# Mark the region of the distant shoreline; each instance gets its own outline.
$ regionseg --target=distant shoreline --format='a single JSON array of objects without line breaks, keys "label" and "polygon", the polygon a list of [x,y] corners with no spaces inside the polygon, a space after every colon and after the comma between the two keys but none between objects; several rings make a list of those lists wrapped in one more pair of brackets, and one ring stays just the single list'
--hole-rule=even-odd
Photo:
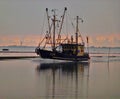
[{"label": "distant shoreline", "polygon": [[[36,53],[33,51],[0,51],[0,53]],[[108,53],[102,52],[92,52],[89,54],[106,54]],[[119,52],[117,53],[113,52],[115,53],[109,53],[112,54],[120,54]]]},{"label": "distant shoreline", "polygon": [[0,46],[1,47],[37,47],[35,46],[22,46],[12,45],[8,46],[10,45],[6,46]]},{"label": "distant shoreline", "polygon": [[[30,48],[28,47],[36,48],[38,46],[24,46],[12,45],[8,45],[4,46],[0,46],[1,47],[25,47]],[[116,48],[120,49],[119,45],[118,47],[107,47],[103,46],[99,47],[93,46],[88,47],[91,48]]]},{"label": "distant shoreline", "polygon": [[0,53],[36,53],[33,51],[0,51]]},{"label": "distant shoreline", "polygon": [[38,58],[40,56],[0,56],[0,60],[4,60],[13,59],[19,59],[32,58]]}]

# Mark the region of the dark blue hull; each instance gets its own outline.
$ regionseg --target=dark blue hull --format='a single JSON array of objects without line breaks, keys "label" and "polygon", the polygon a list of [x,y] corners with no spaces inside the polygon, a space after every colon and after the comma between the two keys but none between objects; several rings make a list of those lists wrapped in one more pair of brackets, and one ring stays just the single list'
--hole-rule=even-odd
[{"label": "dark blue hull", "polygon": [[41,49],[36,49],[36,53],[42,57],[40,58],[53,59],[64,60],[77,61],[88,61],[90,58],[88,53],[86,53],[82,56],[78,56],[70,54],[63,53],[55,51],[55,52]]}]

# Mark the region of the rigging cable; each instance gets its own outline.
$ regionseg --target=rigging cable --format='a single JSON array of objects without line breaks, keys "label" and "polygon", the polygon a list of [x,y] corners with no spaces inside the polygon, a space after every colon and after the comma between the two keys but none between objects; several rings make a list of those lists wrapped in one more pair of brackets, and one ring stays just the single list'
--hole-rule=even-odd
[{"label": "rigging cable", "polygon": [[[43,28],[44,30],[45,18],[45,14],[44,12],[43,24],[41,29],[41,33],[40,34],[42,38]],[[39,41],[38,47],[40,47],[40,46],[44,40],[46,38],[44,37],[43,39]],[[41,39],[41,38],[40,37],[40,39]]]},{"label": "rigging cable", "polygon": [[[80,34],[80,29],[78,29],[79,36],[81,39],[83,44],[83,39],[81,33]],[[83,19],[81,17],[80,19],[83,24]],[[79,24],[81,23],[78,23],[79,27],[80,25]]]},{"label": "rigging cable", "polygon": [[72,19],[70,15],[71,14],[68,14],[69,18],[69,19],[71,22],[71,24],[73,28],[73,32],[75,33],[75,26],[73,22],[72,23]]}]

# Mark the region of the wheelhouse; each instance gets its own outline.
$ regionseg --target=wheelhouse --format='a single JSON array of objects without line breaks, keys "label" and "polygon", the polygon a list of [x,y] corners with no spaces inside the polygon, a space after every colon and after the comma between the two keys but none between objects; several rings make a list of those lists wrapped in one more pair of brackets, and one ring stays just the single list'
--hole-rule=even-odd
[{"label": "wheelhouse", "polygon": [[66,53],[67,54],[80,56],[84,55],[84,45],[80,44],[61,44],[63,53]]}]

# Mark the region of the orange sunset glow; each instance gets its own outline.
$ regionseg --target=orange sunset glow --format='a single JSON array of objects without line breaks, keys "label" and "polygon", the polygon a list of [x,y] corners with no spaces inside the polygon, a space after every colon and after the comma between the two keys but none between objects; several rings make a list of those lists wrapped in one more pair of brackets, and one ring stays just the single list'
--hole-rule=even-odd
[{"label": "orange sunset glow", "polygon": [[9,46],[13,45],[20,46],[22,41],[22,45],[25,46],[37,46],[40,40],[40,36],[36,35],[27,35],[25,36],[0,36],[1,42],[0,41],[0,46]]},{"label": "orange sunset glow", "polygon": [[[4,46],[13,45],[19,46],[21,43],[22,41],[22,45],[25,46],[37,46],[40,41],[41,41],[43,37],[39,35],[32,35],[18,36],[20,35],[16,36],[18,35],[14,36],[7,36],[3,35],[5,36],[0,36],[1,42],[0,41],[0,46]],[[103,35],[89,36],[89,45],[92,46],[100,47],[104,46],[109,47],[114,47],[118,46],[119,48],[120,44],[120,34],[111,34],[109,35]],[[86,38],[85,37],[83,38],[86,43]]]},{"label": "orange sunset glow", "polygon": [[120,33],[118,34],[114,34],[106,35],[108,34],[94,36],[90,36],[89,38],[89,42],[91,46],[94,46],[99,47],[103,46],[106,47],[104,46],[109,47],[114,47],[118,46],[119,48],[120,44]]}]

